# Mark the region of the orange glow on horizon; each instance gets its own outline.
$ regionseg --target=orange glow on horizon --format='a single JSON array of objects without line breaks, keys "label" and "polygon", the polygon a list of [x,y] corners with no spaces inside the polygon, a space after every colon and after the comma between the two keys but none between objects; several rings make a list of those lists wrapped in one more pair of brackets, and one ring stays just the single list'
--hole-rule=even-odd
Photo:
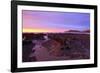
[{"label": "orange glow on horizon", "polygon": [[64,30],[51,29],[37,29],[27,28],[23,28],[23,32],[26,33],[51,33],[60,32],[64,32]]}]

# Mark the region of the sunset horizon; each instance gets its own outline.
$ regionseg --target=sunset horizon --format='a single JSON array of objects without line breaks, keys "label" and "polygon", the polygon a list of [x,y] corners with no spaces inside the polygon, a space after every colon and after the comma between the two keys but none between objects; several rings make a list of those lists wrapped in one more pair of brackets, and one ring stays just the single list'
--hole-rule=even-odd
[{"label": "sunset horizon", "polygon": [[[73,30],[69,29],[68,31],[68,29],[61,31],[60,29],[59,31],[57,30],[53,31],[55,30],[42,29],[36,29],[28,28],[24,28],[23,31],[23,33],[63,33],[71,31],[74,32],[75,31],[76,32],[77,31],[82,32],[79,30]],[[88,29],[86,30],[81,30],[84,31],[91,31]]]}]

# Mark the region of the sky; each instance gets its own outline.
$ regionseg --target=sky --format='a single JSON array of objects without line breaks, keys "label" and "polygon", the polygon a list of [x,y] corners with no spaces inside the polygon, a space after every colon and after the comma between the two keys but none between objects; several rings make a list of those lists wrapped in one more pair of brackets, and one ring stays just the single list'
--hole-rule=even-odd
[{"label": "sky", "polygon": [[22,12],[23,32],[32,32],[36,33],[40,32],[38,33],[43,32],[53,32],[51,33],[55,32],[53,33],[58,32],[64,32],[70,30],[79,30],[81,31],[90,29],[90,14],[88,13],[81,13],[77,12],[79,13],[73,12],[62,12],[46,11],[41,11],[27,10],[23,10]]}]

